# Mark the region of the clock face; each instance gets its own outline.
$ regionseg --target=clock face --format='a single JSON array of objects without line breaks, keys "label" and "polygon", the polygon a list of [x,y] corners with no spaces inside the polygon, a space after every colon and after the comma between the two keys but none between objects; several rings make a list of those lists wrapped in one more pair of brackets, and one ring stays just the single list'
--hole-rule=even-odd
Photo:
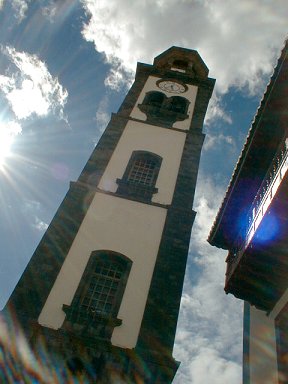
[{"label": "clock face", "polygon": [[169,80],[165,80],[163,81],[159,81],[157,84],[158,87],[164,91],[171,93],[182,93],[186,92],[187,89],[186,86],[180,83]]}]

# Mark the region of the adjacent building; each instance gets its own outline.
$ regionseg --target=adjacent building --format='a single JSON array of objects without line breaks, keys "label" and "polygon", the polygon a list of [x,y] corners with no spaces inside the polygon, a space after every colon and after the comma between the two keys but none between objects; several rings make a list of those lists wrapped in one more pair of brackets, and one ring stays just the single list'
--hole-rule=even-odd
[{"label": "adjacent building", "polygon": [[281,384],[288,383],[288,171],[288,43],[286,42],[274,72],[268,85],[251,127],[245,144],[235,169],[225,197],[210,233],[208,241],[213,245],[228,250],[225,291],[245,301],[244,312],[244,335],[243,380],[244,384]]}]

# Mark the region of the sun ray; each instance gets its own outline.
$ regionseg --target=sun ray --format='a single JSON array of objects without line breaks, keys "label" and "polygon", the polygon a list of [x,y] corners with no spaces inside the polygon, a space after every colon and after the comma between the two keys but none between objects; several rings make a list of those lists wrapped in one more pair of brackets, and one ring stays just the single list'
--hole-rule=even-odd
[{"label": "sun ray", "polygon": [[16,136],[22,132],[22,130],[21,126],[18,122],[14,121],[10,121],[8,122],[0,122],[0,167],[2,168],[4,164],[7,157],[11,155],[11,148],[13,143]]}]

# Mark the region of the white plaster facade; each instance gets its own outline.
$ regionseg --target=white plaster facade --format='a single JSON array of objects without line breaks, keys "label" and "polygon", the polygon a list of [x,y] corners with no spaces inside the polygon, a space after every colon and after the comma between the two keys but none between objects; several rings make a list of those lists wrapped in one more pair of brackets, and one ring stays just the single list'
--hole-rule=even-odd
[{"label": "white plaster facade", "polygon": [[170,204],[172,200],[182,153],[186,137],[186,132],[179,132],[139,122],[129,121],[124,131],[99,184],[99,188],[106,191],[115,192],[118,186],[116,182],[116,178],[122,178],[123,175],[133,151],[138,150],[143,150],[152,152],[162,157],[162,162],[156,184],[159,192],[153,196],[152,201],[163,204]]},{"label": "white plaster facade", "polygon": [[249,346],[249,376],[251,384],[279,384],[277,356],[277,344],[276,337],[275,320],[288,301],[288,288],[269,314],[250,306]]},{"label": "white plaster facade", "polygon": [[[125,348],[134,348],[136,344],[146,303],[167,212],[166,208],[129,200],[108,194],[116,192],[118,186],[116,180],[122,178],[133,151],[141,150],[151,152],[161,156],[162,161],[156,184],[159,192],[153,195],[152,202],[167,205],[171,204],[187,132],[190,126],[198,88],[189,84],[186,92],[182,96],[190,100],[188,113],[189,118],[181,122],[176,122],[173,127],[180,130],[163,128],[145,123],[146,117],[139,109],[137,105],[142,102],[146,93],[152,90],[160,90],[155,83],[160,79],[150,75],[130,116],[138,121],[129,120],[115,149],[100,181],[98,187],[100,191],[96,193],[69,251],[39,317],[39,323],[44,326],[55,329],[60,329],[65,319],[65,314],[62,308],[63,304],[70,305],[72,301],[92,251],[103,250],[109,250],[123,254],[133,262],[119,311],[118,316],[122,321],[122,325],[115,328],[111,339],[112,344]],[[169,93],[165,94],[169,97],[173,95]]]},{"label": "white plaster facade", "polygon": [[250,307],[250,331],[249,350],[250,370],[249,375],[251,384],[278,384],[277,362],[276,349],[276,339],[274,323],[274,319],[267,316],[265,312],[258,310],[254,307]]},{"label": "white plaster facade", "polygon": [[[159,89],[156,82],[162,78],[150,76],[147,80],[130,115],[133,118],[145,121],[147,116],[139,110],[138,104],[142,104],[142,103],[147,92],[152,91],[159,91],[163,93],[168,97],[175,96],[175,94],[172,94]],[[187,84],[187,91],[179,95],[189,100],[190,104],[187,113],[189,117],[183,121],[178,121],[173,124],[173,127],[179,129],[188,130],[190,125],[194,110],[195,102],[197,94],[198,87],[194,85]]]},{"label": "white plaster facade", "polygon": [[132,262],[132,266],[118,315],[123,322],[120,327],[115,328],[112,338],[112,344],[127,348],[133,348],[136,343],[149,289],[166,215],[166,209],[124,199],[100,193],[96,194],[82,223],[59,274],[39,317],[39,323],[44,326],[56,329],[60,328],[65,318],[65,314],[62,309],[63,304],[70,305],[89,259],[92,251],[99,250],[109,250],[121,253],[128,257]]}]

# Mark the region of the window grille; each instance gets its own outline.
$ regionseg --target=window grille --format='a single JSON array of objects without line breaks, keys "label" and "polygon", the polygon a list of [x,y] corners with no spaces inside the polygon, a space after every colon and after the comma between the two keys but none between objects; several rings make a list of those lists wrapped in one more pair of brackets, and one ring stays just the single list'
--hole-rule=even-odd
[{"label": "window grille", "polygon": [[116,299],[117,294],[119,287],[124,271],[124,267],[116,263],[109,261],[98,260],[92,273],[88,285],[87,290],[81,300],[80,306],[84,311],[95,313],[108,314],[112,312]]},{"label": "window grille", "polygon": [[122,254],[107,250],[101,250],[92,252],[78,288],[70,306],[63,303],[63,309],[66,314],[66,318],[63,327],[69,331],[72,329],[80,336],[85,336],[100,338],[103,340],[110,340],[114,328],[122,324],[122,320],[117,317],[132,264],[132,261]]},{"label": "window grille", "polygon": [[150,159],[140,158],[141,159],[136,159],[130,172],[128,176],[128,179],[130,182],[137,183],[145,185],[152,185],[153,181],[153,177],[156,165],[155,161],[154,161]]},{"label": "window grille", "polygon": [[162,158],[156,154],[144,151],[134,151],[130,159],[122,179],[117,179],[118,186],[117,193],[120,195],[130,197],[134,199],[145,201],[151,201],[152,195],[158,191],[155,186],[160,167],[162,160]]}]

